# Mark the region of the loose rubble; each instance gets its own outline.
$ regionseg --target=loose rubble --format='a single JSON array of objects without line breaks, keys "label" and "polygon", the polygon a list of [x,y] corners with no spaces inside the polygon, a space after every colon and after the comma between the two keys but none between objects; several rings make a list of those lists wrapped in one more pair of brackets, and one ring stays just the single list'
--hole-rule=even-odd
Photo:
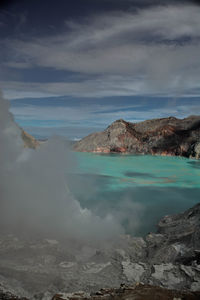
[{"label": "loose rubble", "polygon": [[[197,205],[183,213],[172,216],[166,216],[158,223],[158,233],[150,233],[144,238],[139,238],[128,236],[121,236],[118,240],[96,247],[71,241],[59,241],[47,239],[25,239],[10,235],[0,237],[0,289],[4,292],[8,291],[12,294],[29,299],[46,300],[51,299],[55,294],[54,300],[64,296],[58,296],[83,290],[82,299],[88,299],[90,293],[95,293],[103,288],[111,290],[119,297],[117,288],[123,282],[126,286],[125,292],[130,286],[135,285],[139,282],[144,284],[143,288],[147,291],[152,285],[156,290],[158,286],[173,290],[178,290],[179,294],[173,298],[181,298],[180,294],[183,290],[188,291],[189,298],[182,299],[194,299],[200,290],[200,204]],[[109,296],[103,295],[104,299],[110,299]],[[162,299],[174,299],[172,298],[158,298]],[[125,293],[123,297],[127,299]],[[95,297],[100,296],[98,293]]]}]

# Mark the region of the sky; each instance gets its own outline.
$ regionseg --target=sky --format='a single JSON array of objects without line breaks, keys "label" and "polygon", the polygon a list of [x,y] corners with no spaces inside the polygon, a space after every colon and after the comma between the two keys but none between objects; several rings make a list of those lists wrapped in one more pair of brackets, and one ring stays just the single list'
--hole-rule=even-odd
[{"label": "sky", "polygon": [[29,132],[40,138],[47,137],[53,134],[61,134],[73,139],[78,139],[91,132],[103,129],[116,119],[122,118],[128,121],[136,122],[151,118],[167,117],[171,115],[182,118],[192,114],[200,114],[200,1],[156,0],[45,0],[3,0],[0,5],[0,86],[5,97],[10,100],[11,108],[17,122]]}]

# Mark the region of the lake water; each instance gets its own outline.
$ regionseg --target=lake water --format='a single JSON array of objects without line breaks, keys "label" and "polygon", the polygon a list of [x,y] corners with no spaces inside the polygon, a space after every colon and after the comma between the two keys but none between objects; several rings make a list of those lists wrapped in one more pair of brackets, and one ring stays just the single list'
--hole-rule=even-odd
[{"label": "lake water", "polygon": [[110,154],[75,153],[77,162],[75,170],[69,177],[69,183],[71,191],[80,202],[82,207],[90,208],[93,212],[102,217],[108,214],[112,214],[122,225],[127,233],[135,235],[143,235],[151,231],[156,231],[156,225],[160,218],[167,214],[179,213],[192,206],[200,201],[200,161],[193,160],[177,157],[166,157],[154,156]]}]

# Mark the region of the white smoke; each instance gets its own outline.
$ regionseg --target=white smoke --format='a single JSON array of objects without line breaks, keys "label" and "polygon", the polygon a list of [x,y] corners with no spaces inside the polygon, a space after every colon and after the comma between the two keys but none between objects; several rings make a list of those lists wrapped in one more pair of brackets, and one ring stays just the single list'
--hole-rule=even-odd
[{"label": "white smoke", "polygon": [[[42,145],[36,150],[26,149],[21,138],[21,130],[14,121],[12,115],[9,111],[9,102],[0,95],[0,206],[0,226],[2,232],[15,232],[27,235],[35,234],[38,235],[42,234],[48,237],[61,237],[90,242],[95,242],[114,238],[123,232],[122,227],[114,219],[111,215],[101,218],[93,214],[87,209],[83,209],[78,201],[71,194],[67,182],[67,177],[66,173],[73,167],[73,153],[71,153],[65,140],[59,137],[52,138],[46,143]],[[77,189],[80,187],[77,181]]]}]

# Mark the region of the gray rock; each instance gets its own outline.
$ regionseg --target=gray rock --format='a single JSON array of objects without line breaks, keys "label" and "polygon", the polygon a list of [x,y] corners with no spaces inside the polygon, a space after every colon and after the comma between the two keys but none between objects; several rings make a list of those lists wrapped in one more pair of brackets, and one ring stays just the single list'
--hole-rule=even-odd
[{"label": "gray rock", "polygon": [[117,241],[104,245],[97,249],[93,247],[79,244],[71,241],[33,240],[26,240],[12,236],[0,236],[0,278],[1,286],[4,290],[21,297],[26,297],[30,299],[48,299],[49,295],[74,292],[81,290],[85,292],[94,292],[102,288],[110,288],[119,286],[123,282],[127,284],[141,282],[169,288],[182,290],[182,289],[195,291],[200,290],[200,235],[199,231],[200,223],[200,203],[192,208],[183,213],[172,216],[166,216],[158,223],[158,233],[152,233],[147,235],[145,239],[128,236],[123,236]]}]

